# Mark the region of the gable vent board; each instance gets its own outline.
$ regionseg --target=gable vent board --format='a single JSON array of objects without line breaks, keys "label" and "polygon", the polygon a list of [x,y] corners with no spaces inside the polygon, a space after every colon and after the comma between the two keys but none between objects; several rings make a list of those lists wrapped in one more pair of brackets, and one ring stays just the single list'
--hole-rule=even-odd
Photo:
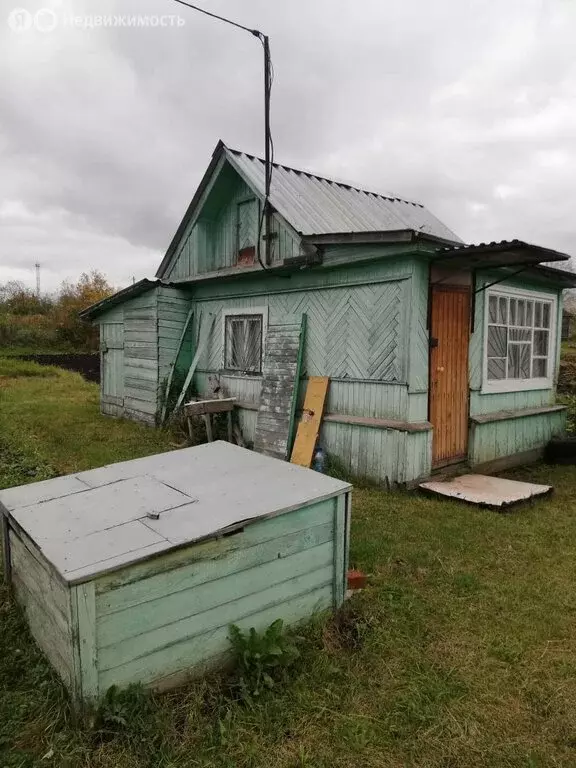
[{"label": "gable vent board", "polygon": [[285,460],[289,453],[301,367],[306,323],[306,315],[302,315],[299,319],[281,324],[268,326],[263,364],[263,377],[260,402],[257,418],[254,445],[254,451]]}]

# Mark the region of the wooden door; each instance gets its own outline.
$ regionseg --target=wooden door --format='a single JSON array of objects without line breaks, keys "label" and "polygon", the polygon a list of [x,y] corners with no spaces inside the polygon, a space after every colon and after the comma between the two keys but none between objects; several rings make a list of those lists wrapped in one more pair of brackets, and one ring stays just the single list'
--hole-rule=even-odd
[{"label": "wooden door", "polygon": [[437,467],[457,462],[466,458],[468,443],[468,406],[469,398],[468,375],[468,356],[470,313],[470,291],[468,287],[439,285],[432,287],[430,377],[430,421],[434,427],[432,465]]},{"label": "wooden door", "polygon": [[101,333],[100,339],[101,345],[101,411],[106,414],[116,416],[122,415],[124,402],[124,327],[122,323],[104,323],[100,325]]}]

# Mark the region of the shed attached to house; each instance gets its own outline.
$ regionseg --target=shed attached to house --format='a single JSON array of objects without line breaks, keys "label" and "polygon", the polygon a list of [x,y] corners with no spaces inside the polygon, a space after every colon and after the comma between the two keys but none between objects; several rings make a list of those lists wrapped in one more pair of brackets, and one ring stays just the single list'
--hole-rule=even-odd
[{"label": "shed attached to house", "polygon": [[173,366],[176,350],[180,348],[179,362],[184,376],[192,357],[191,326],[187,323],[191,309],[188,292],[184,289],[144,279],[91,307],[89,317],[98,316],[100,331],[101,377],[101,410],[103,414],[131,418],[154,426],[167,379]]},{"label": "shed attached to house", "polygon": [[221,442],[121,463],[0,492],[7,571],[17,599],[24,608],[33,636],[77,700],[94,701],[112,685],[139,683],[162,688],[172,687],[225,658],[229,624],[262,629],[280,617],[288,624],[307,618],[317,610],[340,606],[344,596],[350,516],[350,485],[326,476]]},{"label": "shed attached to house", "polygon": [[[195,365],[191,391],[203,398],[211,395],[215,379],[224,394],[237,399],[239,421],[245,439],[260,448],[259,435],[289,421],[271,418],[288,403],[286,378],[278,383],[270,371],[301,372],[290,382],[300,409],[307,377],[330,377],[330,387],[320,434],[321,445],[352,473],[379,483],[415,483],[446,464],[462,463],[486,469],[536,458],[548,440],[564,430],[565,410],[555,402],[561,323],[562,289],[576,286],[575,275],[545,265],[568,260],[568,255],[517,240],[468,246],[421,204],[274,164],[266,229],[262,215],[265,189],[264,161],[220,143],[157,272],[157,278],[182,291],[182,316],[187,305],[191,311]],[[286,426],[273,442],[283,450],[290,440]],[[155,405],[148,400],[149,418],[160,410],[160,388]],[[97,306],[85,314],[101,323],[104,317]],[[134,387],[125,413],[132,417]],[[283,392],[276,405],[270,393]],[[150,316],[149,336],[155,336]]]}]

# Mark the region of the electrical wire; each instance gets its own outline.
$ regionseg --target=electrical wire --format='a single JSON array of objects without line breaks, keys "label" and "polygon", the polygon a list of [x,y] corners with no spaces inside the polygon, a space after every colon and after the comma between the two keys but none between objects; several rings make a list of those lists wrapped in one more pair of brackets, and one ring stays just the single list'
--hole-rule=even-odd
[{"label": "electrical wire", "polygon": [[229,24],[236,27],[244,30],[259,38],[262,37],[262,33],[255,29],[251,29],[231,20],[208,11],[202,8],[187,2],[184,0],[174,0],[175,2],[200,12],[206,15]]},{"label": "electrical wire", "polygon": [[[256,251],[258,260],[262,268],[266,270],[270,268],[262,262],[260,243],[263,223],[269,207],[269,196],[268,191],[271,187],[274,158],[274,145],[270,128],[265,141],[269,142],[269,155],[270,159],[269,166],[265,171],[265,196],[263,208],[259,220]],[[266,37],[263,33],[256,29],[251,29],[243,25],[188,2],[184,0],[173,0],[176,2],[210,17],[224,22],[230,25],[248,32],[259,39],[263,46],[266,51]],[[267,70],[267,79],[268,87],[265,93],[265,99],[269,106],[270,101],[272,84],[274,80],[274,69],[270,55],[268,55]]]}]

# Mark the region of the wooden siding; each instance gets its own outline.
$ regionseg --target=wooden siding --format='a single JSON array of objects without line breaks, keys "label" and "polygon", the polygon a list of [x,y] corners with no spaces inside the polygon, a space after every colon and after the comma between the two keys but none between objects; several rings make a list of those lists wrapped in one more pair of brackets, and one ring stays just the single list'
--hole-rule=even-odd
[{"label": "wooden siding", "polygon": [[473,424],[471,430],[471,440],[469,458],[471,465],[479,464],[500,458],[544,447],[551,438],[563,434],[565,427],[566,415],[564,411],[559,411],[538,415],[527,416],[481,424]]},{"label": "wooden siding", "polygon": [[281,322],[285,316],[307,314],[308,320],[304,359],[304,369],[307,375],[327,375],[334,379],[355,379],[391,382],[405,382],[405,344],[407,340],[406,328],[402,321],[402,303],[406,300],[405,281],[393,281],[371,286],[337,287],[320,290],[270,294],[263,300],[262,296],[231,299],[205,300],[196,299],[197,315],[193,323],[197,329],[202,313],[212,313],[216,319],[208,346],[199,363],[199,368],[207,373],[221,370],[223,363],[223,342],[222,319],[227,309],[245,309],[268,306],[270,324]]},{"label": "wooden siding", "polygon": [[124,337],[125,341],[124,368],[124,414],[153,425],[156,419],[158,378],[157,299],[156,290],[151,290],[126,302],[124,306]]},{"label": "wooden siding", "polygon": [[[161,286],[158,290],[158,303],[157,307],[158,323],[158,364],[159,374],[158,378],[160,397],[162,397],[170,370],[175,361],[178,346],[192,303],[190,294],[184,291],[165,286]],[[174,384],[177,385],[179,377],[185,376],[193,356],[194,342],[192,328],[191,323],[183,343],[181,353],[178,360],[179,370],[175,372]]]},{"label": "wooden siding", "polygon": [[[238,206],[255,197],[253,191],[229,166],[223,172],[207,199],[199,218],[185,233],[177,249],[171,264],[164,278],[168,280],[179,280],[236,266],[238,245]],[[278,216],[274,215],[271,218],[271,258],[273,263],[297,257],[300,253],[300,244],[298,238],[280,220]],[[265,251],[264,241],[261,236],[261,251],[262,259]],[[258,201],[258,213],[262,202]]]},{"label": "wooden siding", "polygon": [[403,484],[429,475],[431,468],[431,431],[418,433],[409,433],[396,430],[375,428],[323,421],[320,434],[320,442],[329,455],[336,457],[353,476],[380,484]]},{"label": "wooden siding", "polygon": [[76,676],[72,638],[70,598],[69,590],[48,567],[41,554],[31,542],[26,541],[11,530],[9,535],[12,571],[12,582],[17,600],[24,609],[31,632],[37,643],[68,687],[73,690],[76,683]]},{"label": "wooden siding", "polygon": [[337,499],[329,499],[282,516],[257,523],[231,536],[154,559],[98,581],[96,585],[96,639],[100,691],[105,691],[111,684],[125,685],[132,682],[157,683],[164,677],[219,660],[229,647],[228,632],[229,623],[237,623],[244,629],[251,627],[263,628],[279,617],[290,623],[306,617],[315,611],[341,602],[345,575],[344,558],[335,559],[335,525],[342,525]]}]

